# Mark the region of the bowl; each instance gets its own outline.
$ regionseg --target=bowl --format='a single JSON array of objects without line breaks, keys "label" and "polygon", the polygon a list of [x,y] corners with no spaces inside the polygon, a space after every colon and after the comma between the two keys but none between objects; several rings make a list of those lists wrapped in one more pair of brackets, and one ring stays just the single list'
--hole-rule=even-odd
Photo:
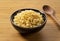
[{"label": "bowl", "polygon": [[[29,34],[34,33],[39,31],[45,26],[46,22],[46,15],[45,14],[40,12],[40,11],[36,9],[27,8],[25,9],[20,9],[16,11],[11,15],[10,19],[11,23],[13,26],[19,33],[24,34]],[[44,21],[41,25],[34,28],[35,27],[31,28],[25,28],[15,25],[13,21],[15,15],[16,15],[22,11],[26,11],[24,10],[32,10],[41,14],[43,18]]]}]

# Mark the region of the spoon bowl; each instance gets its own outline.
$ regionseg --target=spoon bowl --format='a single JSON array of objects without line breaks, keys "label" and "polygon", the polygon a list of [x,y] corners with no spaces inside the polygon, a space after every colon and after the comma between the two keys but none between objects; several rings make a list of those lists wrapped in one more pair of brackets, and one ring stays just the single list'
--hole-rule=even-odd
[{"label": "spoon bowl", "polygon": [[55,13],[55,12],[50,6],[46,5],[44,5],[43,8],[44,12],[50,15],[54,15]]}]

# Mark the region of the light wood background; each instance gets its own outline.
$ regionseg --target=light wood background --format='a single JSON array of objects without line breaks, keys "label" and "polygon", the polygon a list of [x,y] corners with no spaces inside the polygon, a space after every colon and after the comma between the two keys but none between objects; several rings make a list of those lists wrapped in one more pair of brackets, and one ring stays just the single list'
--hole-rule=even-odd
[{"label": "light wood background", "polygon": [[58,21],[60,21],[60,0],[0,0],[0,41],[60,41],[60,32],[59,28],[52,19],[51,17],[47,16],[47,22],[44,28],[39,32],[25,37],[20,35],[13,27],[10,22],[10,15],[15,11],[22,8],[34,8],[40,10],[42,10],[42,6],[45,5],[50,5],[56,12],[56,14],[55,14],[57,17]]}]

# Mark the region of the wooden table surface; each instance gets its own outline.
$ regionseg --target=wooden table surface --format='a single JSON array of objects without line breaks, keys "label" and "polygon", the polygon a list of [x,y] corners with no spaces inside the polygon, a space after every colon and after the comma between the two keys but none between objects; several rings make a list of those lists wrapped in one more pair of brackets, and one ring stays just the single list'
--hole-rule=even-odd
[{"label": "wooden table surface", "polygon": [[53,9],[54,7],[54,9],[56,12],[55,16],[56,14],[58,21],[60,21],[60,0],[0,0],[0,41],[60,41],[60,32],[59,28],[52,19],[51,17],[47,16],[47,22],[45,26],[40,32],[27,36],[25,36],[25,37],[20,35],[13,27],[10,22],[10,15],[15,11],[22,8],[34,8],[40,10],[42,10],[42,6],[45,5],[50,5]]}]

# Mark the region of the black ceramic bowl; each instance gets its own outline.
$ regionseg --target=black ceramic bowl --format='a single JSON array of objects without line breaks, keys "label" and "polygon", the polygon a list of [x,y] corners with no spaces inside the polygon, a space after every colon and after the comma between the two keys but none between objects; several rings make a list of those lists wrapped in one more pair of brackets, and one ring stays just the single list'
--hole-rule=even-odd
[{"label": "black ceramic bowl", "polygon": [[[46,15],[45,14],[40,12],[39,10],[33,9],[29,8],[31,9],[21,9],[14,12],[11,16],[10,20],[15,29],[21,33],[22,34],[27,34],[34,33],[39,31],[45,26],[46,22]],[[44,23],[43,21],[42,25],[38,26],[34,28],[35,27],[31,28],[26,28],[20,27],[14,24],[13,20],[15,15],[16,15],[22,11],[26,11],[24,10],[33,10],[33,11],[41,13],[41,14],[43,17]]]}]

